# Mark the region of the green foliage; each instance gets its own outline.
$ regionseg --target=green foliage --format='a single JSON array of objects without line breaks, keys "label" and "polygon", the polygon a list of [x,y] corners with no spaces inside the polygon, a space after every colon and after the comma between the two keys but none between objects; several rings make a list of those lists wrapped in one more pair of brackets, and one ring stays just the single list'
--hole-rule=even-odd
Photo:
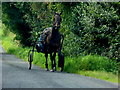
[{"label": "green foliage", "polygon": [[51,19],[52,15],[51,17],[51,12],[48,8],[47,10],[48,6],[47,3],[40,3],[24,2],[15,2],[17,3],[11,2],[13,3],[4,3],[2,4],[3,8],[2,10],[3,12],[3,22],[7,27],[11,31],[16,34],[16,35],[15,39],[20,41],[22,45],[28,46],[32,45],[31,44],[35,39],[38,34],[39,31],[40,33],[43,29],[52,25]]},{"label": "green foliage", "polygon": [[[2,11],[3,11],[2,17],[3,18],[2,21],[3,21],[3,23],[7,26],[7,28],[10,28],[6,30],[9,30],[16,34],[16,37],[15,37],[16,40],[19,40],[21,43],[25,45],[28,45],[28,47],[31,41],[29,39],[31,35],[29,32],[31,31],[31,28],[29,27],[28,23],[26,23],[23,17],[25,13],[29,12],[29,9],[28,8],[29,8],[29,5],[28,6],[26,5],[25,7],[21,3],[9,3],[9,2],[8,3],[2,3]],[[19,8],[22,8],[22,9],[19,9]],[[24,8],[22,8],[23,6]],[[18,4],[16,5],[16,4]],[[17,5],[19,5],[17,6]],[[18,7],[19,6],[19,8]],[[26,3],[27,4],[27,3]]]},{"label": "green foliage", "polygon": [[117,10],[115,10],[113,6],[108,3],[91,3],[85,2],[87,3],[80,3],[74,7],[73,6],[72,13],[72,18],[70,26],[70,30],[75,34],[79,36],[78,40],[80,44],[80,47],[78,47],[82,52],[85,51],[86,53],[87,54],[92,53],[107,56],[110,58],[114,59],[119,60],[118,56],[119,54],[118,49],[119,51],[119,46],[120,38],[119,40],[120,32],[120,18],[118,14],[117,15]]},{"label": "green foliage", "polygon": [[2,4],[0,0],[0,22],[1,24],[2,16]]},{"label": "green foliage", "polygon": [[[7,28],[5,32],[4,30],[4,34],[7,34],[8,30],[12,31],[15,35],[15,39],[19,40],[21,45],[22,44],[28,46],[30,46],[40,31],[41,32],[45,28],[52,26],[53,16],[54,12],[59,12],[63,11],[62,15],[62,19],[60,31],[64,34],[65,38],[63,45],[63,51],[65,55],[67,62],[66,67],[69,67],[69,64],[76,68],[70,68],[70,71],[77,69],[78,70],[83,70],[83,68],[86,70],[102,70],[115,72],[117,71],[116,62],[120,60],[119,56],[120,52],[120,47],[119,49],[120,41],[120,37],[119,39],[120,33],[120,12],[119,14],[120,7],[119,3],[94,2],[95,3],[85,2],[79,2],[75,3],[67,2],[68,3],[60,2],[43,2],[39,3],[35,2],[17,2],[15,3],[3,3],[3,22]],[[79,62],[81,66],[77,66],[75,65]],[[103,56],[107,57],[110,59],[103,58],[101,57]],[[13,50],[10,50],[10,52],[14,52],[14,48]],[[80,61],[73,59],[79,59],[80,57]],[[106,63],[104,64],[100,64],[101,62]],[[35,63],[40,63],[37,61],[35,61]],[[35,56],[35,58],[40,58],[36,56]],[[95,55],[100,55],[98,56],[93,56]],[[112,59],[113,61],[110,60]]]}]

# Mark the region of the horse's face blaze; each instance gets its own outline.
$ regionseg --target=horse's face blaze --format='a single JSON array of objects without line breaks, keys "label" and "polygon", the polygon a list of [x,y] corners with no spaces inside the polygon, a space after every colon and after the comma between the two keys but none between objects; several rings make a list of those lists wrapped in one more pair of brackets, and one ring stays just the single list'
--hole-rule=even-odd
[{"label": "horse's face blaze", "polygon": [[60,15],[62,14],[56,13],[55,13],[53,27],[54,25],[55,29],[59,29],[60,28],[60,24],[61,20],[62,20]]}]

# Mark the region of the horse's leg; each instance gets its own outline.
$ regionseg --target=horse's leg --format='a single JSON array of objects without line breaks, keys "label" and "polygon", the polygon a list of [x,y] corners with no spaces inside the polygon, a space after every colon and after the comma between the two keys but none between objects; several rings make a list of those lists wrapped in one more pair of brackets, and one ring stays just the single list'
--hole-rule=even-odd
[{"label": "horse's leg", "polygon": [[48,53],[45,53],[46,63],[45,64],[47,72],[48,70],[49,72],[48,65]]},{"label": "horse's leg", "polygon": [[54,52],[53,57],[54,66],[53,67],[54,71],[56,71],[56,62],[55,58],[56,56],[56,52]]},{"label": "horse's leg", "polygon": [[53,69],[49,71],[54,72],[53,67],[54,67],[53,62],[53,58],[52,53],[50,53],[51,65],[51,69]]},{"label": "horse's leg", "polygon": [[62,72],[64,68],[64,54],[60,53],[62,52],[60,50],[58,53],[58,67],[62,68],[61,69],[60,71]]}]

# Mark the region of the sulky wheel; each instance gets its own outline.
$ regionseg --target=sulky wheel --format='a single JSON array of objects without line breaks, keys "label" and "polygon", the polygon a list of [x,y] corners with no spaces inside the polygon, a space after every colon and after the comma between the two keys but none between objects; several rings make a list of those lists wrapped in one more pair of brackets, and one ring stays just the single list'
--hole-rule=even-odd
[{"label": "sulky wheel", "polygon": [[33,52],[29,52],[28,57],[29,66],[29,70],[31,70],[33,58]]}]

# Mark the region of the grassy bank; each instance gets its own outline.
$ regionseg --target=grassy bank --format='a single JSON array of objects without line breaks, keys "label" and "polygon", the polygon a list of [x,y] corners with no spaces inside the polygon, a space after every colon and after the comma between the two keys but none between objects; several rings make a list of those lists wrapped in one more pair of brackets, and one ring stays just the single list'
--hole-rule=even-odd
[{"label": "grassy bank", "polygon": [[[111,60],[110,60],[106,57],[104,57],[96,55],[88,55],[86,56],[70,57],[65,57],[65,66],[64,71],[70,73],[74,73],[78,74],[92,77],[100,79],[109,81],[113,82],[118,83],[118,74],[116,70],[117,68],[117,63],[116,63]],[[7,53],[11,54],[15,54],[18,57],[25,60],[26,62],[28,57],[28,51],[31,49],[27,47],[21,47],[23,46],[19,45],[19,42],[12,39],[16,36],[14,34],[10,32],[7,36],[3,36],[2,39],[2,45],[7,52]],[[41,54],[36,52],[34,55],[34,59],[33,63],[43,68],[45,68],[45,59],[44,54]],[[50,64],[51,64],[49,59],[49,67],[50,69]],[[0,33],[2,33],[1,31],[0,29]]]}]

